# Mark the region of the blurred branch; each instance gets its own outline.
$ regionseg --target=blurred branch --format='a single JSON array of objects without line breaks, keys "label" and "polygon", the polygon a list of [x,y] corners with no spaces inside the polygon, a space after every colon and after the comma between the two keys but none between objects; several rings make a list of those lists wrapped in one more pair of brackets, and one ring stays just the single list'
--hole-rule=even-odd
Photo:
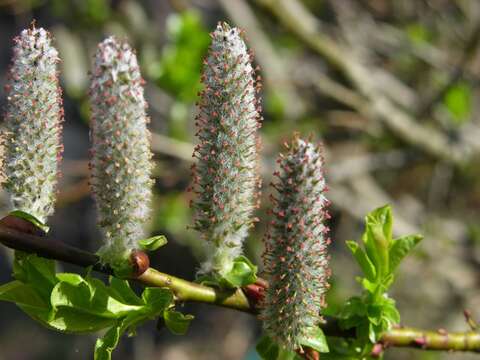
[{"label": "blurred branch", "polygon": [[445,84],[433,94],[428,97],[420,106],[416,114],[419,119],[423,118],[429,115],[432,109],[438,102],[442,100],[451,87],[455,85],[464,76],[468,64],[474,57],[478,49],[480,41],[480,21],[475,27],[466,43],[460,59],[454,70],[450,73],[449,77]]},{"label": "blurred branch", "polygon": [[343,159],[336,160],[333,166],[329,167],[327,171],[328,175],[327,176],[329,181],[338,182],[347,180],[357,176],[363,175],[375,170],[389,168],[397,168],[403,166],[407,163],[408,155],[406,152],[399,150],[393,150],[385,153],[371,153],[353,156]]},{"label": "blurred branch", "polygon": [[295,81],[299,84],[311,84],[323,95],[360,112],[367,106],[365,98],[356,92],[333,80],[317,68],[311,64],[305,62],[295,68],[293,74]]},{"label": "blurred branch", "polygon": [[305,103],[303,99],[299,97],[290,79],[290,71],[289,67],[286,63],[276,52],[267,36],[262,29],[253,11],[246,1],[242,0],[231,1],[227,0],[218,0],[223,9],[234,22],[240,27],[245,29],[248,35],[248,42],[254,50],[256,55],[256,60],[262,68],[262,73],[265,79],[265,83],[271,92],[273,92],[278,96],[284,106],[284,110],[287,117],[294,119],[298,118],[305,110]]},{"label": "blurred branch", "polygon": [[151,148],[153,152],[162,154],[174,157],[183,160],[187,162],[193,162],[194,158],[192,156],[194,148],[192,144],[171,138],[161,134],[155,133],[151,133]]},{"label": "blurred branch", "polygon": [[[304,18],[293,12],[290,4],[294,2],[296,7],[304,6],[296,0],[255,0],[265,6],[283,24],[307,45],[317,52],[345,74],[351,80],[366,99],[368,105],[365,111],[369,118],[383,122],[387,127],[405,141],[419,148],[436,157],[459,166],[468,161],[472,156],[473,149],[460,142],[451,142],[447,136],[435,129],[418,124],[407,112],[393,102],[385,93],[389,87],[384,85],[380,86],[376,80],[378,71],[370,68],[361,63],[348,52],[323,33],[318,32],[316,27],[305,25],[311,23],[311,19],[304,22]],[[305,8],[301,15],[315,19]],[[382,75],[384,79],[392,77],[387,75]],[[480,150],[475,146],[476,151]]]},{"label": "blurred branch", "polygon": [[[254,289],[262,294],[268,284],[264,280],[259,281],[250,289],[246,286],[245,293],[240,289],[228,291],[202,285],[160,272],[152,268],[148,268],[142,275],[131,278],[148,286],[170,288],[175,295],[177,301],[188,301],[212,304],[258,315],[258,299],[253,302],[253,297],[249,299],[246,295]],[[8,227],[4,222],[0,226],[0,242],[10,248],[36,254],[43,257],[61,261],[85,267],[91,267],[95,270],[111,275],[113,270],[100,264],[98,256],[92,253],[84,251],[61,242],[37,235],[30,234]],[[414,347],[426,350],[471,351],[476,352],[480,351],[480,333],[471,331],[463,333],[448,333],[444,331],[431,331],[405,327],[398,327],[385,332],[380,339],[381,344],[386,347]],[[346,337],[353,337],[353,332],[339,328],[337,319],[330,318],[322,326],[327,334]],[[32,227],[29,222],[26,227]]]}]

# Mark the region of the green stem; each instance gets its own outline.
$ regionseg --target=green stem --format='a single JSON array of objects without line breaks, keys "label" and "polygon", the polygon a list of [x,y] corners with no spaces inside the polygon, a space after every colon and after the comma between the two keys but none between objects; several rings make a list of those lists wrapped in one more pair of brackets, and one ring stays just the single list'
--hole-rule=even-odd
[{"label": "green stem", "polygon": [[239,289],[230,291],[226,290],[221,290],[205,286],[172,276],[158,271],[152,268],[150,268],[135,279],[148,286],[161,287],[167,287],[171,289],[179,301],[191,301],[196,302],[209,303],[246,312],[252,312],[252,306],[242,290]]},{"label": "green stem", "polygon": [[406,327],[400,327],[398,328],[394,328],[383,335],[381,341],[385,346],[406,347],[416,347],[431,350],[458,351],[467,351],[480,352],[480,333],[472,331],[466,332],[448,332],[444,330],[432,331],[428,331]]},{"label": "green stem", "polygon": [[[172,290],[178,301],[189,301],[212,304],[250,313],[254,315],[258,314],[257,301],[250,300],[241,289],[225,291],[195,283],[161,272],[149,267],[144,273],[132,279],[140,282],[147,286],[158,287],[166,287]],[[70,246],[60,241],[51,240],[47,237],[30,234],[5,226],[0,223],[0,243],[10,248],[36,254],[42,257],[66,262],[84,267],[92,266],[96,270],[108,274],[112,273],[111,269],[100,265],[98,256],[89,252]],[[444,331],[429,331],[406,327],[397,327],[383,334],[380,343],[385,347],[406,347],[421,348],[425,350],[464,351],[480,352],[480,333],[470,331],[462,333],[448,333]],[[322,327],[327,335],[348,338],[355,336],[352,331],[346,331],[339,328],[336,319],[330,318]],[[265,287],[269,285],[265,281],[257,282],[258,286]]]}]

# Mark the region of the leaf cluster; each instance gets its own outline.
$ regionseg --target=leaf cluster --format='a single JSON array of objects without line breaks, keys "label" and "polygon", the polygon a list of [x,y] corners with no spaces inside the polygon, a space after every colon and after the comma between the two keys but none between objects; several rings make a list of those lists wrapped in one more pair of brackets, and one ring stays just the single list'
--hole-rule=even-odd
[{"label": "leaf cluster", "polygon": [[347,246],[364,274],[356,279],[363,286],[363,293],[359,296],[354,296],[347,300],[340,312],[340,326],[344,329],[355,329],[356,339],[349,347],[356,348],[357,359],[370,353],[372,345],[379,340],[383,332],[390,330],[392,326],[400,323],[400,314],[396,307],[395,302],[387,293],[394,281],[394,273],[403,259],[422,239],[422,235],[409,235],[398,238],[393,238],[392,224],[393,220],[391,207],[388,205],[377,209],[368,214],[365,219],[365,230],[362,236],[361,244],[354,241],[346,241]]},{"label": "leaf cluster", "polygon": [[[140,296],[135,293],[126,280],[111,276],[108,285],[91,275],[89,270],[85,276],[74,273],[56,273],[55,262],[38,256],[16,251],[12,272],[16,280],[0,286],[0,300],[14,303],[33,319],[50,329],[65,333],[87,333],[105,330],[105,334],[97,340],[95,347],[95,360],[106,360],[111,358],[111,354],[117,345],[122,334],[134,335],[136,327],[146,321],[162,317],[165,325],[173,334],[185,334],[193,317],[175,311],[174,295],[170,289],[146,287]],[[143,250],[155,250],[166,243],[165,237],[157,236],[140,241]],[[43,224],[29,214],[21,213],[21,217],[44,229]]]}]

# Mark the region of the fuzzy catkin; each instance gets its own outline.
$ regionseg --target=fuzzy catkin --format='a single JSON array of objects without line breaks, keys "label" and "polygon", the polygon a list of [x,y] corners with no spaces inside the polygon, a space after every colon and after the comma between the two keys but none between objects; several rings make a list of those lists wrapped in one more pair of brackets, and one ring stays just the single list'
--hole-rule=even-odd
[{"label": "fuzzy catkin", "polygon": [[20,35],[14,39],[13,58],[5,88],[7,96],[4,135],[4,174],[6,178],[5,187],[10,197],[11,208],[29,213],[44,223],[54,210],[59,169],[59,163],[63,149],[61,142],[63,115],[62,99],[57,70],[59,59],[57,50],[52,46],[50,34],[42,28],[32,27],[22,31]]},{"label": "fuzzy catkin", "polygon": [[152,194],[152,183],[151,174],[152,168],[149,132],[147,126],[149,120],[146,113],[146,102],[144,98],[143,82],[135,54],[128,44],[111,37],[99,44],[96,54],[90,89],[91,113],[92,125],[91,129],[92,151],[91,167],[92,171],[91,183],[98,210],[98,223],[103,232],[105,243],[99,251],[101,261],[114,267],[122,267],[133,249],[137,248],[138,241],[145,237],[144,227],[150,215],[150,205]]},{"label": "fuzzy catkin", "polygon": [[325,293],[329,286],[327,281],[329,276],[327,246],[330,241],[328,237],[328,228],[324,221],[330,217],[326,209],[330,202],[325,197],[326,187],[323,175],[323,159],[319,148],[295,136],[290,146],[287,144],[288,152],[277,160],[281,170],[274,173],[278,180],[271,185],[276,189],[276,195],[271,197],[274,205],[272,210],[273,218],[265,239],[264,264],[269,283],[262,308],[261,315],[266,333],[284,347],[291,350],[301,349],[301,342],[312,328],[318,325],[321,319],[320,311],[325,305]]},{"label": "fuzzy catkin", "polygon": [[260,89],[259,77],[255,77],[255,72],[251,63],[253,56],[247,49],[240,30],[225,23],[219,23],[215,31],[211,34],[212,42],[205,60],[202,78],[203,87],[198,105],[199,113],[196,118],[197,134],[199,142],[195,149],[194,156],[199,160],[193,168],[194,190],[197,196],[192,205],[195,211],[195,219],[194,228],[202,233],[207,242],[207,258],[199,271],[203,274],[227,274],[232,267],[233,260],[242,253],[242,245],[255,220],[252,215],[258,204],[259,188],[260,182],[258,174],[258,154],[259,140],[257,131],[260,126],[260,109],[255,94]]}]

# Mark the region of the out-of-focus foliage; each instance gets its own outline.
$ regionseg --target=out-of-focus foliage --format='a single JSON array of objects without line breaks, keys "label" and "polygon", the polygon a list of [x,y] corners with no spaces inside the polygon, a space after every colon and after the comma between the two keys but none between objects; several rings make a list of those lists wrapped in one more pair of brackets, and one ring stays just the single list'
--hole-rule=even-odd
[{"label": "out-of-focus foliage", "polygon": [[468,83],[464,82],[459,82],[450,88],[445,95],[443,101],[451,116],[453,121],[456,125],[460,125],[466,121],[471,114],[472,100],[472,90]]},{"label": "out-of-focus foliage", "polygon": [[54,15],[61,17],[66,17],[74,15],[76,16],[76,21],[78,25],[89,26],[96,26],[100,25],[109,19],[112,15],[111,5],[109,0],[74,0],[70,1],[58,0],[52,0],[52,10]]},{"label": "out-of-focus foliage", "polygon": [[160,87],[164,88],[175,97],[177,101],[192,102],[196,99],[198,91],[201,89],[200,80],[202,61],[209,43],[209,38],[208,33],[201,21],[199,14],[193,10],[179,14],[173,14],[168,17],[166,24],[166,32],[167,42],[163,48],[161,56],[158,62],[151,64],[148,70],[150,75],[155,78]]}]

